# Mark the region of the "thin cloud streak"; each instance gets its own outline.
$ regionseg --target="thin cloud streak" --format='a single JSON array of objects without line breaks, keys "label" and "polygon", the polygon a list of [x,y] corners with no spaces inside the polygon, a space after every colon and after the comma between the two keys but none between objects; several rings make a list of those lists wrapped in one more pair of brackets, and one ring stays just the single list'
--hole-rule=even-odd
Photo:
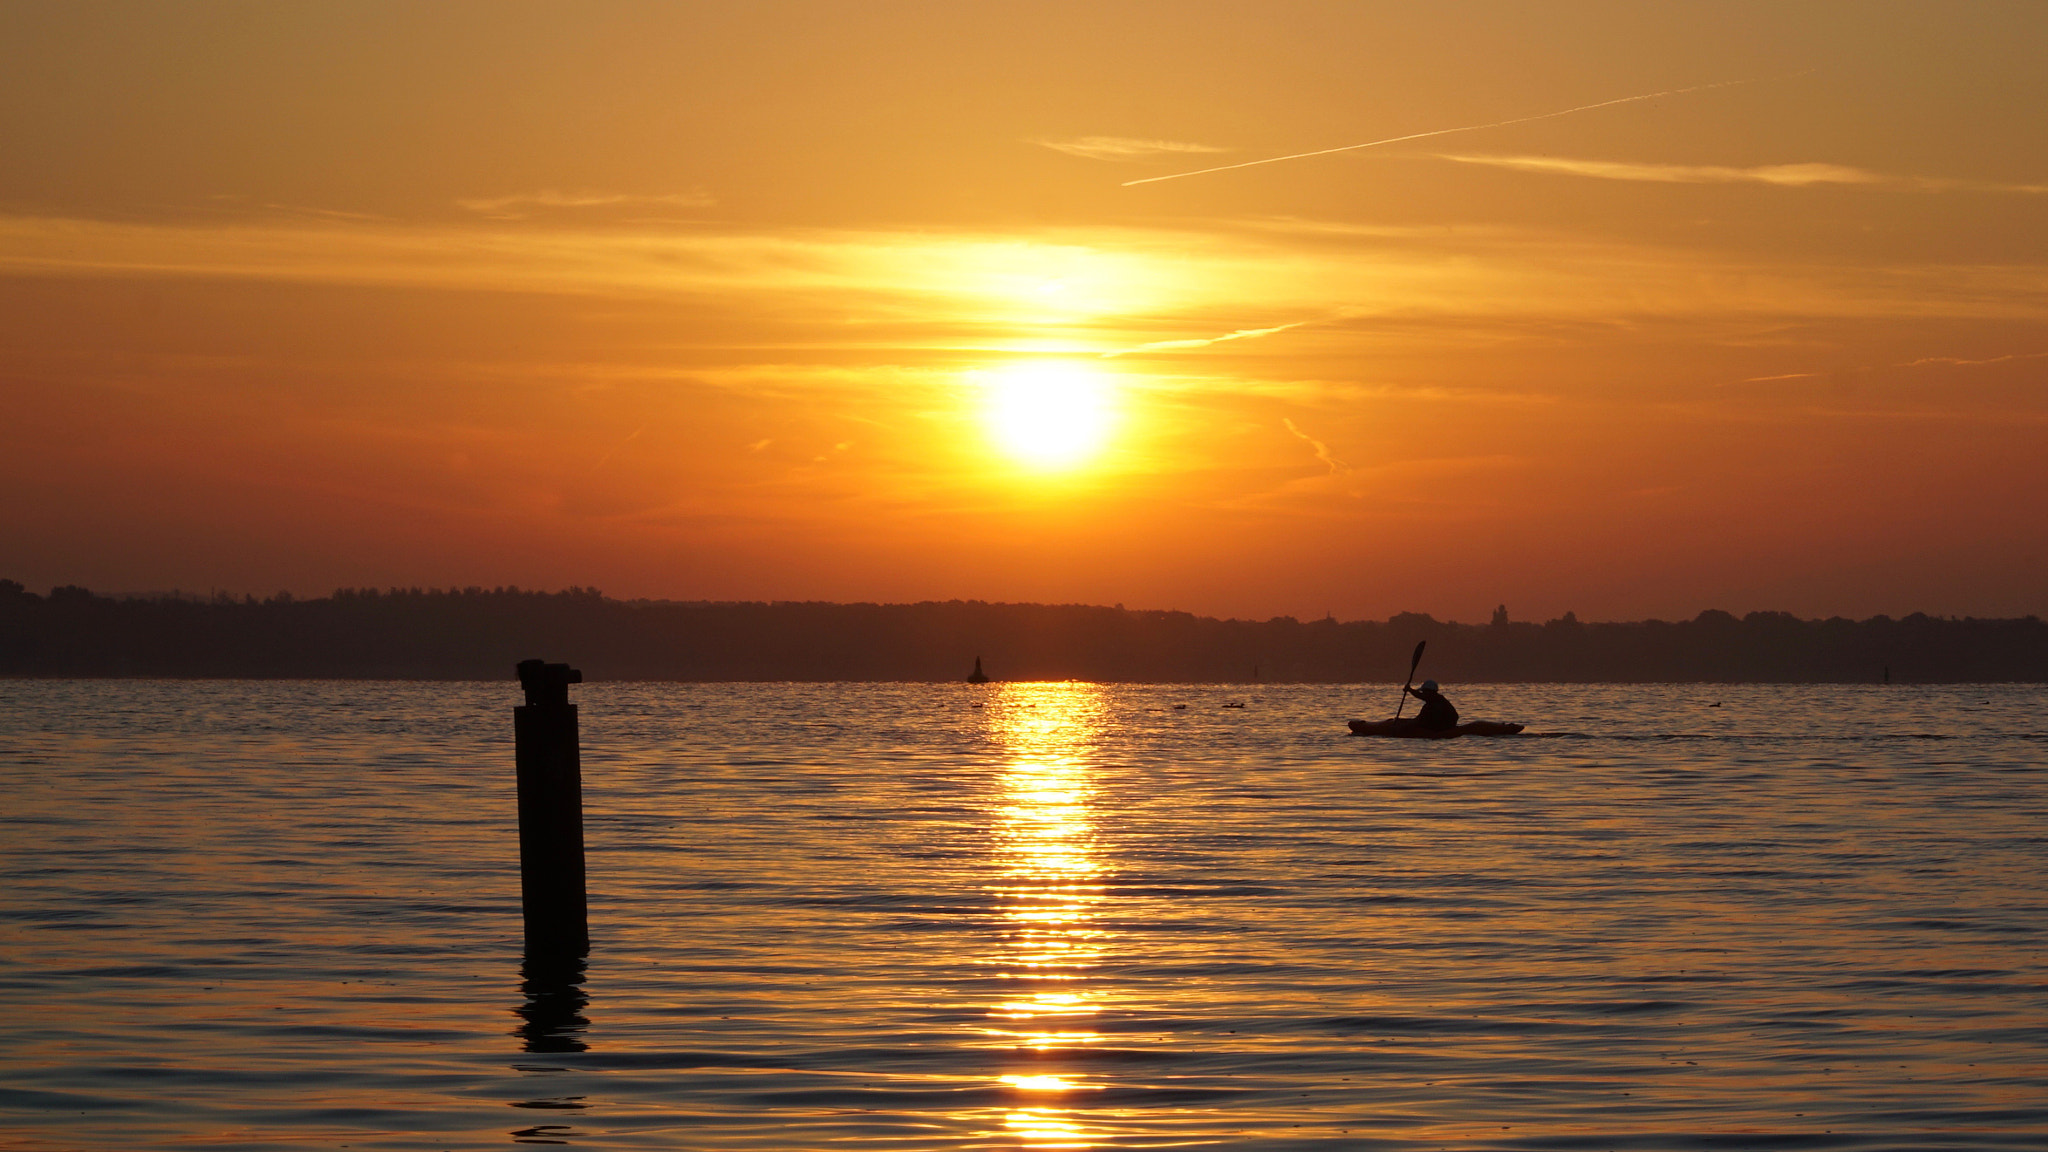
[{"label": "thin cloud streak", "polygon": [[1612,180],[1670,183],[1759,183],[1791,187],[1806,187],[1821,184],[1859,185],[1897,183],[1900,179],[1848,166],[1823,163],[1805,163],[1748,167],[1689,165],[1575,159],[1543,156],[1522,156],[1439,154],[1436,158],[1460,163],[1492,166],[1521,171],[1573,175]]},{"label": "thin cloud streak", "polygon": [[2048,352],[2010,354],[1984,359],[1965,359],[1950,357],[1929,357],[1907,362],[1900,366],[1909,367],[1917,367],[1931,365],[1956,366],[1984,366],[2018,361],[2048,358]]},{"label": "thin cloud streak", "polygon": [[[1168,228],[1047,229],[1032,234],[871,230],[696,231],[692,230],[324,224],[191,226],[0,215],[0,269],[12,275],[198,277],[379,285],[416,289],[717,300],[730,309],[769,299],[781,325],[811,309],[842,318],[850,305],[864,327],[831,326],[834,346],[871,339],[892,342],[915,330],[935,347],[1095,353],[1131,348],[1166,324],[1184,332],[1255,297],[1273,313],[1374,320],[1528,317],[1608,323],[1622,316],[1714,318],[1768,312],[1803,317],[1945,316],[2038,321],[2048,313],[2048,267],[2030,264],[1786,265],[1679,249],[1495,230],[1441,237],[1361,236],[1331,249],[1302,243],[1293,231],[1277,244],[1258,227],[1250,235]],[[1247,328],[1223,337],[1247,340],[1266,331]],[[1049,281],[1067,285],[1058,295],[1043,293]]]},{"label": "thin cloud streak", "polygon": [[1335,457],[1326,444],[1304,432],[1289,418],[1283,418],[1282,423],[1288,432],[1311,447],[1316,457],[1328,467],[1330,476],[1342,475],[1351,471],[1349,466]]},{"label": "thin cloud streak", "polygon": [[1818,162],[1744,167],[1577,159],[1545,156],[1466,154],[1437,154],[1436,159],[1522,171],[1624,181],[1697,184],[1720,183],[1753,183],[1800,188],[1822,185],[1886,186],[1926,192],[1971,191],[2035,194],[2048,193],[2048,185],[2018,184],[1893,175],[1842,165]]},{"label": "thin cloud streak", "polygon": [[[2048,358],[2048,352],[2016,353],[1981,359],[1970,359],[1944,356],[1928,357],[1882,365],[1869,365],[1853,368],[1848,371],[1869,371],[1875,369],[1939,367],[1977,367]],[[1831,376],[1831,373],[1815,372],[1797,372],[1747,378],[1737,382],[1743,384],[1773,382],[1804,379],[1818,379]]]},{"label": "thin cloud streak", "polygon": [[1222,153],[1231,149],[1195,143],[1152,139],[1138,139],[1108,136],[1088,136],[1069,141],[1041,140],[1030,141],[1040,146],[1071,155],[1100,160],[1123,160],[1163,154]]},{"label": "thin cloud streak", "polygon": [[1764,78],[1719,82],[1614,99],[1541,114],[1405,135],[1363,143],[1269,158],[1123,182],[1122,186],[1126,187],[1262,165],[1358,150],[1407,141],[1508,126],[1554,118],[1602,108],[1701,91],[1758,83]]},{"label": "thin cloud streak", "polygon": [[716,199],[703,191],[658,195],[640,195],[587,192],[567,193],[555,190],[542,190],[537,192],[486,198],[467,198],[454,201],[458,207],[496,218],[520,219],[522,215],[505,215],[521,208],[572,209],[612,207],[627,205],[658,205],[674,207],[699,208],[715,206]]},{"label": "thin cloud streak", "polygon": [[1257,329],[1243,329],[1215,337],[1157,341],[1141,344],[1131,348],[1108,351],[1100,354],[1105,359],[1146,352],[1200,348],[1224,342],[1261,337],[1305,326],[1310,321],[1300,321],[1287,324]]}]

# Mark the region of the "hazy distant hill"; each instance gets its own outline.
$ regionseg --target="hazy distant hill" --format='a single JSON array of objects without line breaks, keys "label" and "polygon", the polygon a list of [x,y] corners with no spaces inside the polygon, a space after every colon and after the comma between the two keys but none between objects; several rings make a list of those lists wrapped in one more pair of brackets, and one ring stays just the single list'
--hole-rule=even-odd
[{"label": "hazy distant hill", "polygon": [[39,597],[12,581],[0,581],[0,675],[304,678],[506,679],[518,660],[536,656],[577,664],[590,679],[947,681],[963,678],[979,655],[995,679],[1077,679],[1135,682],[1348,682],[1400,680],[1416,640],[1430,641],[1427,674],[1448,682],[1740,681],[1875,682],[1887,673],[1897,682],[2048,681],[2048,626],[2035,617],[2013,620],[1906,618],[1803,620],[1784,614],[1706,612],[1686,622],[1586,623],[1567,616],[1540,624],[1509,621],[1502,610],[1486,625],[1460,625],[1411,614],[1378,621],[1218,620],[1184,613],[1083,606],[950,601],[895,605],[814,603],[692,603],[614,600],[586,588],[546,594],[510,588],[343,590],[323,599],[114,599],[69,586]]}]

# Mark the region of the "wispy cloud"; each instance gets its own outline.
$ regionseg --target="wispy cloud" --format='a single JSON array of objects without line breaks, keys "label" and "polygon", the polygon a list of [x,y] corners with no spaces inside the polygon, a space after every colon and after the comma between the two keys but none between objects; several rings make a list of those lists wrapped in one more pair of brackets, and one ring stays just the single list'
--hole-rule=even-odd
[{"label": "wispy cloud", "polygon": [[809,317],[840,316],[829,328],[851,341],[896,340],[913,331],[934,350],[968,347],[1042,353],[1198,347],[1292,330],[1280,324],[1145,344],[1150,337],[1197,332],[1255,300],[1262,313],[1386,325],[1391,339],[1434,316],[1477,328],[1506,321],[1609,325],[1634,320],[1705,322],[1752,317],[1961,317],[2039,322],[2048,310],[2048,266],[2034,263],[1815,264],[1499,229],[1380,235],[1217,227],[1042,229],[1030,233],[869,229],[749,230],[570,224],[493,227],[302,220],[202,225],[0,215],[0,269],[11,275],[203,277],[383,285],[470,291],[715,299],[766,324],[751,340]]},{"label": "wispy cloud", "polygon": [[352,221],[379,221],[387,218],[375,214],[324,208],[265,202],[261,207],[275,211],[296,215],[310,216],[315,218]]},{"label": "wispy cloud", "polygon": [[1066,141],[1034,140],[1030,142],[1064,153],[1096,160],[1125,160],[1167,154],[1223,153],[1230,149],[1197,143],[1152,139],[1142,139],[1108,136],[1088,136]]},{"label": "wispy cloud", "polygon": [[1816,378],[1824,374],[1811,372],[1798,372],[1746,378],[1738,383],[1761,383]]},{"label": "wispy cloud", "polygon": [[1490,122],[1414,133],[1355,144],[1271,157],[1238,163],[1127,181],[1122,184],[1127,187],[1219,172],[1372,148],[1400,142],[1509,126],[1556,118],[1608,107],[1715,89],[1758,83],[1758,79],[1711,83],[1611,99],[1550,112],[1498,120]]},{"label": "wispy cloud", "polygon": [[1326,444],[1304,432],[1290,418],[1283,418],[1282,423],[1288,432],[1311,447],[1316,457],[1328,467],[1330,475],[1341,475],[1351,471],[1349,466],[1335,457]]},{"label": "wispy cloud", "polygon": [[1968,359],[1949,357],[1929,357],[1907,362],[1900,366],[1909,367],[1917,367],[1934,365],[1967,367],[1992,365],[2025,360],[2048,359],[2048,351],[2034,353],[2017,353],[1982,359]]},{"label": "wispy cloud", "polygon": [[645,430],[645,425],[638,427],[604,454],[595,464],[591,466],[593,471],[602,468],[611,461],[616,454],[628,444],[642,435]]},{"label": "wispy cloud", "polygon": [[1579,159],[1544,156],[1441,154],[1437,158],[1461,163],[1485,165],[1523,171],[1572,175],[1614,180],[1673,183],[1758,183],[1796,187],[1824,184],[1877,184],[1897,182],[1895,178],[1852,167],[1823,163],[1805,163],[1748,167],[1669,164]]},{"label": "wispy cloud", "polygon": [[582,209],[630,206],[661,206],[681,208],[700,208],[714,206],[717,200],[702,190],[676,194],[642,195],[542,190],[537,192],[486,198],[457,199],[456,206],[497,219],[520,219],[533,209]]},{"label": "wispy cloud", "polygon": [[[1979,367],[2042,359],[2048,359],[2048,352],[2009,354],[1979,359],[1939,356],[1881,365],[1866,365],[1844,370],[1851,373],[1887,369],[1941,367]],[[1806,372],[1795,372],[1782,374],[1745,378],[1736,383],[1751,384],[1807,379],[1835,378],[1842,373]]]},{"label": "wispy cloud", "polygon": [[1519,155],[1437,154],[1437,159],[1530,172],[1638,182],[1705,184],[1753,183],[1800,188],[1827,185],[1885,186],[1925,192],[1972,191],[2035,194],[2048,193],[2048,185],[1972,181],[1887,174],[1849,166],[1816,162],[1744,167],[1711,165],[1691,165]]},{"label": "wispy cloud", "polygon": [[1146,352],[1200,348],[1224,342],[1260,337],[1305,326],[1310,321],[1300,321],[1282,325],[1253,329],[1241,329],[1215,337],[1168,340],[1148,342],[1134,347],[1109,351],[1101,354],[1101,358],[1110,358]]}]

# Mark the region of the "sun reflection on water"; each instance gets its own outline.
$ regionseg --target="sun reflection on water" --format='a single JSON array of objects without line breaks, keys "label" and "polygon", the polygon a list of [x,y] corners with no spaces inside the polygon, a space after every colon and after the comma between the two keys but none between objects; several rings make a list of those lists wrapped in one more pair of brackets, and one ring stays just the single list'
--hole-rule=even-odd
[{"label": "sun reflection on water", "polygon": [[1039,1109],[1015,1109],[1005,1116],[1005,1128],[1012,1134],[1028,1142],[1028,1146],[1036,1148],[1090,1148],[1095,1144],[1078,1125],[1065,1115],[1051,1110]]},{"label": "sun reflection on water", "polygon": [[1002,978],[1018,982],[1016,991],[988,1009],[990,1041],[1032,1054],[1030,1070],[1000,1076],[1001,1085],[1019,1100],[1003,1117],[1004,1131],[1034,1147],[1087,1148],[1097,1142],[1062,1100],[1096,1088],[1057,1063],[1060,1053],[1081,1049],[1102,1039],[1090,1021],[1103,1008],[1090,974],[1104,957],[1110,936],[1096,921],[1106,897],[1105,872],[1093,810],[1096,787],[1091,751],[1101,732],[1106,701],[1099,686],[1088,684],[1004,684],[990,692],[987,711],[988,732],[1003,750],[1005,765],[994,801],[991,850],[997,870],[987,889],[995,896],[1003,920],[993,961]]}]

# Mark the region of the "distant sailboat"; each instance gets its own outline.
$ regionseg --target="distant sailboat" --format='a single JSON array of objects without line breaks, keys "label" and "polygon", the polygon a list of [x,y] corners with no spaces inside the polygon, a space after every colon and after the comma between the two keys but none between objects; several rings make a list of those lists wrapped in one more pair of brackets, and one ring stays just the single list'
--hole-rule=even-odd
[{"label": "distant sailboat", "polygon": [[967,678],[967,683],[976,685],[988,683],[990,678],[983,672],[981,657],[977,654],[973,671]]}]

